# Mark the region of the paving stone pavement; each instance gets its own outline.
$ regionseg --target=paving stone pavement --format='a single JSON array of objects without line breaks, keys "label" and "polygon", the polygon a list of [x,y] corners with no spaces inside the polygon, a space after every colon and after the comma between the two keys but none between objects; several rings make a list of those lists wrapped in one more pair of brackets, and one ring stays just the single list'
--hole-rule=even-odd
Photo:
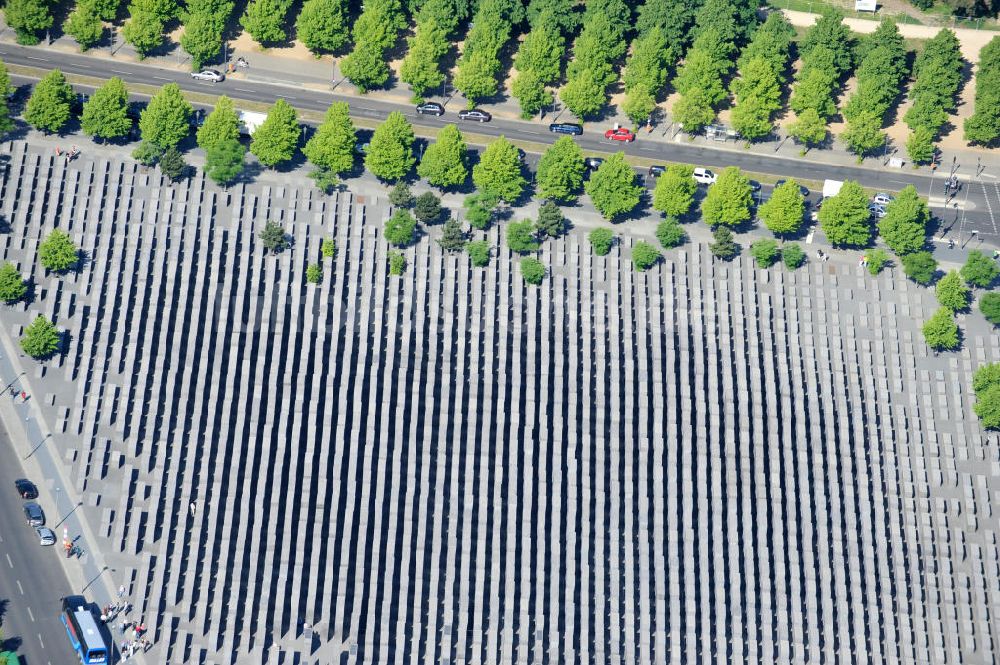
[{"label": "paving stone pavement", "polygon": [[[267,175],[223,192],[198,175],[176,186],[126,160],[95,153],[67,165],[48,150],[14,142],[0,193],[0,256],[34,277],[34,301],[4,310],[1,334],[15,337],[40,312],[69,333],[67,351],[26,378],[43,403],[48,427],[105,559],[126,582],[156,646],[144,658],[151,663],[637,663],[732,662],[983,663],[997,661],[1000,559],[993,503],[1000,501],[1000,438],[983,432],[971,412],[970,375],[980,363],[1000,359],[1000,340],[976,314],[960,317],[966,341],[960,352],[934,357],[922,342],[918,326],[935,308],[934,295],[889,272],[873,280],[852,262],[811,263],[795,272],[714,261],[703,244],[688,244],[647,274],[633,272],[627,238],[607,258],[594,257],[581,232],[544,245],[540,255],[551,271],[540,289],[523,285],[513,256],[500,249],[487,269],[475,269],[426,238],[405,252],[410,265],[402,278],[388,277],[381,224],[391,210],[379,194],[321,196],[307,184]],[[57,225],[82,245],[87,259],[79,273],[54,278],[37,265],[38,242]],[[324,237],[335,237],[338,251],[319,286],[305,285],[304,273]],[[255,236],[267,219],[281,223],[294,241],[290,250],[267,257]]]}]

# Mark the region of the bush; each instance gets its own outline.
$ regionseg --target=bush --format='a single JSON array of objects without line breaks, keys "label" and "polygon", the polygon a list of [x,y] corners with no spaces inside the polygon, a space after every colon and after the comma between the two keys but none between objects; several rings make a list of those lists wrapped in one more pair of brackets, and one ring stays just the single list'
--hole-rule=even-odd
[{"label": "bush", "polygon": [[289,246],[288,239],[282,227],[278,224],[269,220],[261,231],[259,235],[261,242],[267,252],[277,253],[282,251]]},{"label": "bush", "polygon": [[788,269],[793,270],[801,266],[805,261],[806,256],[802,249],[796,244],[792,244],[786,245],[782,248],[782,258],[785,265]]},{"label": "bush", "polygon": [[159,162],[159,166],[162,173],[172,181],[176,181],[182,178],[186,172],[188,167],[181,154],[174,146],[166,150],[160,157]]},{"label": "bush", "polygon": [[715,229],[713,233],[713,241],[709,246],[711,253],[715,256],[724,260],[730,260],[737,256],[740,251],[740,247],[734,240],[733,234],[728,228],[720,226]]},{"label": "bush", "polygon": [[779,258],[779,252],[777,242],[772,239],[761,239],[752,243],[750,247],[750,253],[760,268],[767,268],[774,264]]},{"label": "bush", "polygon": [[414,203],[414,198],[406,182],[400,181],[393,188],[389,194],[389,200],[392,205],[397,207],[404,208],[411,207]]},{"label": "bush", "polygon": [[609,228],[600,227],[592,230],[588,235],[588,240],[592,247],[595,254],[599,256],[606,256],[610,251],[614,242],[614,234]]},{"label": "bush", "polygon": [[38,316],[25,330],[20,342],[23,351],[33,358],[38,359],[49,357],[59,349],[60,343],[60,334],[52,322],[44,316]]},{"label": "bush", "polygon": [[535,236],[535,224],[530,220],[526,219],[519,222],[512,222],[507,226],[506,233],[506,241],[509,248],[516,253],[526,253],[536,251],[539,246]]},{"label": "bush", "polygon": [[324,258],[333,258],[336,254],[336,246],[335,241],[331,238],[322,239],[320,250],[321,254]]},{"label": "bush", "polygon": [[147,141],[143,141],[135,149],[132,154],[133,158],[144,166],[151,167],[155,165],[164,153],[164,149],[154,143]]},{"label": "bush", "polygon": [[979,307],[986,320],[995,326],[1000,326],[1000,293],[994,293],[990,292],[983,295],[980,300]]},{"label": "bush", "polygon": [[323,275],[322,267],[319,263],[308,264],[306,271],[306,279],[308,283],[318,284],[322,281]]},{"label": "bush", "polygon": [[388,254],[388,259],[389,267],[388,271],[390,275],[400,276],[404,273],[406,266],[406,260],[404,256],[400,251],[394,250],[390,250]]},{"label": "bush", "polygon": [[60,229],[54,229],[38,247],[38,256],[41,263],[46,269],[56,272],[63,272],[73,268],[79,263],[79,251],[68,234]]},{"label": "bush", "polygon": [[546,270],[544,265],[537,259],[530,257],[521,258],[520,264],[520,268],[523,279],[527,284],[537,285],[541,284]]},{"label": "bush", "polygon": [[664,248],[668,249],[679,246],[685,240],[685,233],[683,229],[676,219],[672,217],[667,217],[657,225],[656,231],[655,235]]},{"label": "bush", "polygon": [[417,220],[425,224],[432,224],[440,218],[442,213],[441,201],[433,192],[426,192],[417,197],[414,202],[413,213]]},{"label": "bush", "polygon": [[867,262],[867,269],[872,276],[877,275],[890,263],[890,257],[884,250],[878,249],[873,249],[866,254]]},{"label": "bush", "polygon": [[483,267],[489,264],[490,256],[491,252],[489,243],[483,240],[467,242],[465,249],[470,258],[472,265],[476,267]]},{"label": "bush", "polygon": [[636,243],[632,250],[632,261],[635,268],[640,271],[647,270],[656,264],[661,258],[661,253],[652,245],[643,241]]},{"label": "bush", "polygon": [[980,367],[976,372],[973,379],[973,387],[977,400],[974,406],[974,411],[980,419],[983,426],[988,429],[1000,429],[1000,363],[993,363]]},{"label": "bush", "polygon": [[933,281],[937,267],[937,263],[930,252],[921,251],[904,255],[901,259],[906,276],[921,285],[928,285]]},{"label": "bush", "polygon": [[416,221],[410,213],[404,209],[398,209],[395,214],[386,221],[384,231],[387,241],[396,246],[403,247],[412,243],[415,239]]},{"label": "bush", "polygon": [[988,288],[1000,274],[1000,267],[997,262],[978,250],[971,250],[966,261],[960,272],[961,276],[968,284],[984,288]]}]

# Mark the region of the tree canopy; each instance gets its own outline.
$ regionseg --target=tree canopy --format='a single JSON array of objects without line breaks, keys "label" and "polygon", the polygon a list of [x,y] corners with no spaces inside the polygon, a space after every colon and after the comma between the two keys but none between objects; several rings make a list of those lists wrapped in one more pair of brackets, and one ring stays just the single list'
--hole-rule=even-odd
[{"label": "tree canopy", "polygon": [[59,332],[51,321],[44,316],[40,315],[25,329],[20,341],[21,349],[31,357],[37,359],[44,359],[55,353],[60,348],[61,337]]},{"label": "tree canopy", "polygon": [[207,150],[214,145],[226,141],[239,139],[240,131],[240,122],[232,100],[226,96],[220,96],[217,100],[214,108],[205,118],[204,122],[197,132],[197,143],[202,149]]},{"label": "tree canopy", "polygon": [[1000,267],[995,260],[978,250],[971,250],[965,263],[961,269],[960,273],[964,281],[968,284],[982,288],[989,288],[1000,275]]},{"label": "tree canopy", "polygon": [[644,189],[637,181],[635,172],[625,160],[624,152],[617,152],[606,159],[590,177],[585,186],[585,190],[595,207],[605,219],[612,220],[633,210],[639,205]]},{"label": "tree canopy", "polygon": [[64,75],[58,70],[52,70],[37,83],[28,101],[24,111],[24,118],[30,125],[46,133],[59,132],[71,118],[71,105],[74,98],[73,90],[67,82]]},{"label": "tree canopy", "polygon": [[928,346],[935,350],[952,350],[958,348],[959,344],[958,327],[954,319],[953,311],[946,307],[940,307],[922,327],[923,335]]},{"label": "tree canopy", "polygon": [[879,234],[890,248],[898,255],[921,251],[926,244],[927,226],[930,221],[930,213],[926,203],[922,200],[913,186],[909,185],[902,190],[896,198],[886,208],[886,214],[877,224]]},{"label": "tree canopy", "polygon": [[659,176],[654,190],[652,204],[653,208],[671,217],[681,217],[687,214],[693,204],[697,185],[693,178],[693,167],[681,164],[672,164]]},{"label": "tree canopy", "polygon": [[15,265],[9,262],[4,262],[0,269],[0,301],[9,304],[19,300],[27,293],[27,286],[21,274],[18,270]]},{"label": "tree canopy", "polygon": [[563,136],[548,148],[539,161],[535,180],[538,194],[541,198],[565,202],[574,201],[582,188],[585,165],[582,151],[576,142],[569,136]]},{"label": "tree canopy", "polygon": [[36,44],[40,41],[39,34],[53,26],[54,19],[51,10],[51,4],[43,0],[7,0],[4,10],[4,19],[7,25],[15,31],[18,43],[24,45],[31,45]]},{"label": "tree canopy", "polygon": [[38,246],[38,258],[43,267],[54,272],[64,272],[76,267],[79,262],[79,250],[68,234],[59,228],[52,230]]},{"label": "tree canopy", "polygon": [[992,363],[980,367],[973,376],[973,389],[976,396],[976,402],[973,410],[980,419],[983,426],[988,429],[1000,429],[1000,363]]},{"label": "tree canopy", "polygon": [[415,139],[412,126],[402,113],[394,110],[374,132],[365,157],[366,168],[377,177],[386,181],[394,181],[407,176],[415,161],[411,148]]},{"label": "tree canopy", "polygon": [[295,109],[283,99],[278,99],[269,111],[265,119],[253,133],[250,148],[250,152],[256,156],[260,162],[266,166],[271,167],[290,160],[294,156],[301,138],[302,131]]},{"label": "tree canopy", "polygon": [[1000,136],[1000,36],[996,36],[980,50],[976,81],[974,114],[964,120],[964,137],[969,142],[988,146],[995,144]]},{"label": "tree canopy", "polygon": [[731,227],[738,226],[751,218],[751,207],[753,202],[752,191],[748,179],[738,167],[726,167],[719,175],[715,183],[710,186],[701,207],[703,220],[710,226],[724,225]]},{"label": "tree canopy", "polygon": [[952,270],[939,280],[935,287],[935,294],[940,304],[954,311],[963,311],[967,309],[969,304],[970,293],[958,270]]},{"label": "tree canopy", "polygon": [[451,47],[445,28],[439,25],[433,17],[417,24],[414,36],[408,39],[409,48],[400,69],[400,79],[410,85],[415,102],[420,103],[427,92],[442,85],[446,77],[441,66],[441,60]]},{"label": "tree canopy", "polygon": [[479,163],[474,166],[472,172],[473,182],[480,191],[492,195],[509,203],[516,201],[521,195],[527,183],[522,173],[523,164],[517,148],[502,135],[497,139],[492,141],[482,153]]},{"label": "tree canopy", "polygon": [[170,147],[176,147],[190,132],[190,117],[193,111],[190,105],[181,93],[179,86],[175,83],[168,83],[152,98],[147,106],[141,113],[139,123],[142,139],[164,150]]},{"label": "tree canopy", "polygon": [[349,17],[349,9],[345,0],[305,0],[296,22],[296,35],[313,54],[337,53],[350,43]]},{"label": "tree canopy", "polygon": [[88,101],[84,104],[81,119],[81,128],[84,133],[97,138],[107,139],[121,137],[127,135],[132,128],[132,120],[128,116],[128,92],[123,81],[117,77],[113,77],[95,91]]},{"label": "tree canopy", "polygon": [[775,187],[770,198],[759,207],[758,215],[770,231],[777,235],[796,233],[801,226],[804,217],[805,207],[805,202],[798,183],[794,180],[789,180]]},{"label": "tree canopy", "polygon": [[835,246],[863,246],[869,244],[871,237],[871,223],[868,198],[864,190],[856,181],[847,180],[838,194],[825,200],[818,214],[818,218],[822,229],[828,240]]},{"label": "tree canopy", "polygon": [[467,147],[461,132],[455,124],[448,124],[439,131],[436,141],[427,147],[422,159],[417,168],[418,175],[428,181],[431,185],[445,189],[459,186],[465,183],[469,175]]},{"label": "tree canopy", "polygon": [[350,116],[348,104],[344,102],[335,102],[328,108],[323,121],[303,148],[303,154],[313,164],[338,175],[349,171],[353,168],[357,138],[354,126]]}]

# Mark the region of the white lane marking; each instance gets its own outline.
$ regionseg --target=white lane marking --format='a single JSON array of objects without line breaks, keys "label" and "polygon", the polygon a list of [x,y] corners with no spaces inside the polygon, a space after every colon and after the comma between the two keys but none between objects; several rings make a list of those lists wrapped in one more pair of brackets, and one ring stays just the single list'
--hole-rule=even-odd
[{"label": "white lane marking", "polygon": [[35,622],[35,619],[31,610],[30,607],[26,607],[26,609],[32,622]]},{"label": "white lane marking", "polygon": [[256,91],[251,89],[239,88],[234,88],[234,90],[244,92],[255,93]]},{"label": "white lane marking", "polygon": [[126,72],[118,70],[109,70],[113,73],[115,73],[125,75],[131,75],[131,72]]},{"label": "white lane marking", "polygon": [[5,553],[5,555],[6,557],[10,568],[13,568],[13,564],[9,556],[9,554]]},{"label": "white lane marking", "polygon": [[23,588],[18,578],[18,580],[16,580],[16,583],[18,588],[21,594],[24,595],[24,593]]},{"label": "white lane marking", "polygon": [[981,177],[986,177],[994,179],[996,179],[999,177],[998,176],[984,172],[984,173],[980,174],[983,176]]},{"label": "white lane marking", "polygon": [[38,638],[42,648],[44,649],[45,647],[44,643],[42,639],[41,634],[37,634]]},{"label": "white lane marking", "polygon": [[41,58],[32,56],[26,56],[27,59],[35,60],[40,61],[46,62],[49,61],[45,58]]},{"label": "white lane marking", "polygon": [[522,130],[522,133],[534,135],[542,136],[546,135],[546,133],[527,130]]},{"label": "white lane marking", "polygon": [[354,107],[356,110],[365,111],[373,113],[377,113],[378,112],[376,109],[372,109],[364,107]]},{"label": "white lane marking", "polygon": [[162,77],[154,76],[152,78],[157,80],[166,81],[170,82],[172,79]]}]

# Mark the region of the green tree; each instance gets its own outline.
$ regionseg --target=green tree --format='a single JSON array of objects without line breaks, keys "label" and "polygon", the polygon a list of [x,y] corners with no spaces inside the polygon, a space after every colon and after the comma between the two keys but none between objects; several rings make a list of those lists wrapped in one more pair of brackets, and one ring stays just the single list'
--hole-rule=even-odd
[{"label": "green tree", "polygon": [[710,97],[704,90],[696,88],[678,99],[674,104],[672,110],[673,117],[683,131],[692,135],[699,133],[716,119],[716,112]]},{"label": "green tree", "polygon": [[428,146],[417,168],[418,175],[426,180],[431,185],[444,189],[461,186],[469,177],[467,147],[463,137],[457,126],[450,124],[440,130],[434,143]]},{"label": "green tree", "polygon": [[982,288],[989,288],[1000,274],[1000,267],[998,267],[997,262],[978,250],[971,250],[960,272],[961,276],[966,283]]},{"label": "green tree", "polygon": [[404,255],[400,251],[394,250],[390,250],[387,255],[389,265],[388,269],[388,273],[393,276],[401,276],[405,271],[407,263]]},{"label": "green tree", "polygon": [[174,146],[165,150],[159,161],[159,165],[161,172],[171,180],[176,181],[182,178],[187,171],[188,167],[181,154]]},{"label": "green tree", "polygon": [[632,262],[635,269],[639,271],[645,271],[652,267],[659,262],[662,256],[659,250],[649,243],[643,241],[639,241],[632,247]]},{"label": "green tree", "polygon": [[984,145],[993,145],[1000,136],[1000,37],[995,37],[980,50],[976,81],[974,114],[964,120],[964,134],[967,141]]},{"label": "green tree", "polygon": [[636,182],[636,175],[632,168],[625,160],[624,152],[619,152],[606,159],[587,181],[585,189],[595,207],[605,219],[612,220],[617,217],[631,212],[639,205],[644,188]]},{"label": "green tree", "polygon": [[777,262],[780,256],[780,252],[776,241],[772,239],[761,239],[754,242],[750,245],[750,253],[759,268],[767,268]]},{"label": "green tree", "polygon": [[255,155],[262,164],[272,168],[279,164],[290,160],[294,156],[300,140],[302,131],[295,109],[283,99],[278,99],[269,111],[266,118],[253,133],[249,151]]},{"label": "green tree", "polygon": [[327,167],[318,167],[313,169],[308,173],[308,177],[313,180],[316,187],[326,194],[331,194],[340,183],[340,179],[336,173]]},{"label": "green tree", "polygon": [[207,150],[214,146],[227,141],[240,139],[240,121],[232,100],[226,96],[220,96],[211,112],[206,116],[203,124],[197,131],[197,143],[203,150]]},{"label": "green tree", "polygon": [[477,101],[490,97],[496,94],[498,86],[496,75],[502,64],[493,54],[477,51],[467,58],[462,59],[454,79],[454,85],[466,98],[470,107],[474,106]]},{"label": "green tree", "polygon": [[365,158],[365,165],[372,174],[384,181],[394,181],[402,178],[408,174],[415,161],[412,152],[414,137],[412,126],[400,112],[394,110],[374,132]]},{"label": "green tree", "polygon": [[657,224],[655,235],[663,247],[669,249],[678,246],[683,243],[686,235],[683,228],[679,223],[676,218],[668,216]]},{"label": "green tree", "polygon": [[313,284],[317,284],[321,283],[323,276],[323,271],[322,266],[318,263],[312,263],[307,266],[306,271],[306,282]]},{"label": "green tree", "polygon": [[987,321],[995,326],[1000,326],[1000,293],[994,292],[984,294],[980,299],[979,306],[981,312]]},{"label": "green tree", "polygon": [[911,160],[916,164],[922,164],[929,163],[933,158],[935,149],[934,146],[934,136],[931,130],[924,126],[918,126],[910,134],[906,142],[906,147],[907,153]]},{"label": "green tree", "polygon": [[797,182],[793,180],[789,180],[775,187],[770,198],[759,207],[758,215],[770,231],[776,235],[780,236],[797,232],[801,226],[803,220],[805,208],[804,198]]},{"label": "green tree", "polygon": [[362,94],[370,90],[379,88],[389,80],[390,74],[389,68],[383,57],[383,51],[369,44],[356,42],[357,46],[351,53],[340,61],[340,67],[342,74],[354,84]]},{"label": "green tree", "polygon": [[930,221],[930,213],[926,203],[921,199],[914,187],[911,185],[904,188],[895,199],[886,208],[886,214],[877,224],[879,234],[890,248],[898,255],[920,251],[926,245],[927,226]]},{"label": "green tree", "polygon": [[251,0],[247,5],[245,12],[240,19],[240,24],[256,42],[263,45],[280,43],[286,40],[285,21],[291,3],[287,0]]},{"label": "green tree", "polygon": [[799,55],[804,61],[809,59],[815,50],[819,48],[827,49],[830,54],[830,63],[839,76],[851,68],[854,56],[853,50],[854,42],[851,32],[843,22],[843,16],[839,11],[830,10],[822,12],[820,19],[814,24],[806,34],[799,46]]},{"label": "green tree", "polygon": [[770,135],[773,129],[771,117],[781,106],[781,88],[779,76],[772,63],[761,55],[746,62],[741,71],[741,77],[733,82],[732,88],[736,95],[737,102],[732,115],[733,128],[744,138],[751,141]]},{"label": "green tree", "polygon": [[405,181],[398,181],[388,195],[389,200],[392,205],[398,208],[408,208],[413,206],[415,200],[409,187]]},{"label": "green tree", "polygon": [[148,105],[141,113],[139,123],[142,139],[164,149],[177,146],[190,132],[190,117],[193,111],[190,105],[182,95],[179,86],[175,83],[168,83],[151,99]]},{"label": "green tree", "polygon": [[466,236],[459,221],[453,217],[449,217],[444,226],[442,236],[438,241],[439,245],[447,252],[458,252],[464,249],[466,242]]},{"label": "green tree", "polygon": [[548,148],[539,161],[535,179],[538,197],[564,202],[575,201],[582,187],[585,168],[584,156],[578,144],[570,136],[563,136]]},{"label": "green tree", "polygon": [[957,270],[952,270],[939,280],[935,287],[935,294],[940,304],[954,311],[963,311],[967,309],[969,304],[970,293],[961,276]]},{"label": "green tree", "polygon": [[532,285],[538,285],[542,283],[546,270],[544,265],[539,260],[532,257],[525,257],[520,260],[519,264],[522,276],[525,282]]},{"label": "green tree", "polygon": [[879,274],[890,262],[890,257],[887,252],[881,249],[873,249],[864,254],[867,261],[867,268],[870,274],[874,276]]},{"label": "green tree", "polygon": [[400,247],[404,247],[413,243],[415,239],[416,225],[416,221],[412,215],[404,209],[398,209],[393,216],[388,219],[385,224],[384,233],[386,240],[393,245]]},{"label": "green tree", "polygon": [[654,190],[652,202],[653,208],[671,217],[681,217],[688,213],[693,203],[697,185],[693,178],[693,167],[680,164],[671,164],[658,179]]},{"label": "green tree", "polygon": [[514,62],[517,71],[522,73],[530,71],[534,73],[543,84],[553,83],[559,79],[561,71],[562,60],[565,54],[566,47],[563,35],[555,21],[550,16],[534,23],[531,29],[519,46]]},{"label": "green tree", "polygon": [[789,134],[795,141],[808,147],[813,147],[821,144],[826,140],[827,134],[826,122],[820,116],[815,108],[807,108],[791,123],[786,128]]},{"label": "green tree", "polygon": [[796,243],[783,246],[781,254],[783,262],[789,270],[793,270],[801,266],[805,261],[806,256],[802,249]]},{"label": "green tree", "polygon": [[835,246],[863,246],[869,244],[871,237],[871,223],[868,198],[864,190],[857,182],[848,180],[843,185],[838,194],[825,200],[818,214],[818,218],[822,229],[828,240]]},{"label": "green tree", "polygon": [[921,285],[928,285],[933,281],[937,268],[937,263],[930,252],[924,251],[920,251],[902,255],[901,260],[906,276]]},{"label": "green tree", "polygon": [[401,65],[400,79],[410,85],[415,103],[421,103],[426,92],[439,87],[446,79],[441,67],[441,60],[451,47],[446,31],[432,18],[417,25],[415,35],[408,39],[409,50]]},{"label": "green tree", "polygon": [[807,109],[814,109],[820,118],[826,120],[836,113],[836,106],[834,100],[834,90],[838,84],[837,73],[822,65],[808,66],[803,67],[798,76],[798,81],[793,90],[789,106],[799,115],[803,115]]},{"label": "green tree", "polygon": [[59,132],[71,117],[71,104],[74,98],[74,93],[64,76],[59,70],[52,70],[36,84],[31,96],[28,101],[24,113],[25,120],[34,127],[46,133]]},{"label": "green tree", "polygon": [[117,16],[120,3],[120,0],[87,0],[87,2],[95,11],[100,18],[105,21],[114,21]]},{"label": "green tree", "polygon": [[548,236],[556,239],[566,231],[566,220],[560,208],[553,201],[546,201],[540,207],[538,218],[536,224],[537,233],[541,236]]},{"label": "green tree", "polygon": [[222,49],[222,36],[224,28],[224,21],[220,21],[216,16],[204,11],[196,11],[189,13],[184,25],[184,31],[180,38],[180,45],[191,57],[191,65],[193,69],[200,69],[204,63],[209,62],[218,56]]},{"label": "green tree", "polygon": [[724,225],[732,227],[738,226],[751,218],[752,192],[748,178],[736,167],[726,167],[718,177],[716,182],[710,186],[701,207],[703,220],[710,226]]},{"label": "green tree", "polygon": [[235,138],[227,137],[217,142],[213,142],[206,150],[206,156],[205,175],[221,186],[227,186],[236,180],[245,168],[245,147]]},{"label": "green tree", "polygon": [[514,97],[518,99],[521,107],[521,118],[529,119],[540,112],[543,108],[553,105],[554,99],[552,92],[547,89],[545,84],[535,71],[530,69],[518,73],[512,85],[511,91]]},{"label": "green tree", "polygon": [[958,327],[954,319],[953,311],[946,307],[942,307],[922,326],[922,330],[926,344],[935,350],[953,350],[959,346]]},{"label": "green tree", "polygon": [[132,151],[132,157],[144,166],[149,167],[155,166],[158,161],[164,152],[164,148],[144,140]]},{"label": "green tree", "polygon": [[[922,144],[924,136],[929,136],[931,142],[938,135],[948,116],[955,109],[957,93],[962,81],[963,63],[958,39],[952,30],[940,30],[937,35],[926,42],[924,48],[916,58],[913,71],[914,81],[910,89],[911,106],[903,118],[913,132],[911,140],[916,136],[918,128],[923,130],[918,146]],[[911,149],[910,158],[918,161]]]},{"label": "green tree", "polygon": [[353,167],[357,139],[354,126],[350,117],[348,104],[344,102],[335,102],[328,108],[323,122],[303,148],[303,154],[314,165],[327,169],[337,175],[350,171]]},{"label": "green tree", "polygon": [[349,44],[350,40],[348,9],[344,0],[305,0],[296,22],[296,35],[310,51],[317,55],[325,53],[336,53]]},{"label": "green tree", "polygon": [[11,116],[9,104],[9,97],[12,93],[13,89],[10,83],[8,71],[4,63],[0,60],[0,138],[16,126]]},{"label": "green tree", "polygon": [[414,202],[413,213],[419,222],[426,224],[431,224],[438,220],[442,214],[441,200],[432,192],[426,192],[416,197]]},{"label": "green tree", "polygon": [[9,262],[5,262],[0,268],[0,301],[9,304],[19,300],[27,293],[27,286],[16,266]]},{"label": "green tree", "polygon": [[61,341],[61,335],[53,323],[47,317],[39,315],[34,320],[25,330],[20,342],[22,350],[31,357],[37,359],[45,359],[58,351]]},{"label": "green tree", "polygon": [[336,254],[336,244],[333,238],[324,238],[321,243],[320,250],[322,258],[334,258]]},{"label": "green tree", "polygon": [[599,76],[592,70],[587,69],[582,71],[564,85],[559,93],[559,97],[570,111],[579,118],[584,119],[593,117],[602,111],[606,103],[604,78]]},{"label": "green tree", "polygon": [[277,223],[269,220],[259,234],[260,241],[266,252],[274,253],[278,253],[289,247],[289,239],[283,228]]},{"label": "green tree", "polygon": [[40,41],[39,34],[51,27],[54,20],[49,3],[44,0],[7,0],[4,10],[4,19],[7,25],[15,31],[18,43],[24,45],[34,45]]},{"label": "green tree", "polygon": [[79,250],[68,234],[60,229],[53,229],[39,245],[38,250],[38,258],[43,267],[51,271],[59,273],[67,271],[76,267],[79,261]]},{"label": "green tree", "polygon": [[63,28],[65,32],[73,37],[83,51],[87,50],[100,42],[104,34],[104,26],[99,16],[90,2],[78,3],[74,10],[70,13],[65,22]]},{"label": "green tree", "polygon": [[976,372],[973,379],[973,387],[977,398],[974,411],[980,419],[983,426],[988,429],[1000,429],[1000,362],[981,366]]},{"label": "green tree", "polygon": [[162,45],[164,38],[163,33],[166,19],[161,17],[159,6],[161,4],[159,0],[131,0],[128,10],[130,17],[123,28],[122,33],[124,40],[133,46],[141,60],[152,51]]},{"label": "green tree", "polygon": [[525,219],[518,222],[512,222],[508,224],[505,235],[507,244],[510,250],[517,253],[526,253],[535,251],[539,248],[539,244],[535,235],[535,224],[529,219]]},{"label": "green tree", "polygon": [[465,249],[470,258],[472,265],[476,267],[483,267],[488,265],[490,257],[490,247],[488,242],[484,240],[472,241],[466,244]]},{"label": "green tree", "polygon": [[709,250],[715,256],[723,260],[730,260],[736,257],[740,251],[739,245],[735,242],[733,234],[731,230],[724,226],[717,226],[713,232],[713,242],[709,244]]},{"label": "green tree", "polygon": [[527,4],[527,18],[532,27],[543,21],[550,21],[561,32],[567,34],[573,34],[579,25],[581,18],[580,13],[576,11],[579,5],[575,0],[530,0]]},{"label": "green tree", "polygon": [[482,153],[479,163],[474,166],[472,172],[473,182],[480,191],[494,196],[508,203],[512,203],[520,197],[527,182],[522,174],[522,162],[518,149],[502,135],[497,139],[492,141]]},{"label": "green tree", "polygon": [[588,239],[595,253],[599,256],[604,256],[609,253],[613,245],[615,237],[613,231],[605,227],[599,227],[592,230],[588,235]]},{"label": "green tree", "polygon": [[123,81],[117,77],[113,77],[95,91],[88,101],[84,104],[81,119],[81,129],[85,134],[102,139],[120,138],[127,135],[132,130],[132,121],[128,116],[128,91]]},{"label": "green tree", "polygon": [[886,134],[881,130],[882,117],[871,111],[861,111],[852,119],[848,121],[847,129],[841,134],[841,138],[847,145],[850,150],[861,157],[883,146],[886,140]]},{"label": "green tree", "polygon": [[632,54],[627,62],[624,78],[626,97],[621,108],[631,120],[638,123],[647,122],[656,107],[656,99],[665,86],[667,73],[667,57],[672,53],[667,47],[667,36],[661,28],[655,27],[635,40],[632,47]]}]

